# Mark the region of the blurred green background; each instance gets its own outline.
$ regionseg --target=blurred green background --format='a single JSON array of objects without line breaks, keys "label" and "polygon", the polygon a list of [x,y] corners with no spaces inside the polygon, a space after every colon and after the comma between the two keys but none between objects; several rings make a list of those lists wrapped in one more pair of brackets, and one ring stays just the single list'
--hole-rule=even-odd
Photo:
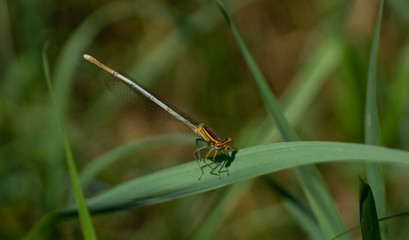
[{"label": "blurred green background", "polygon": [[[18,239],[44,214],[74,202],[63,150],[44,77],[41,53],[46,42],[54,90],[79,172],[104,153],[130,142],[161,134],[190,134],[188,129],[176,122],[146,116],[138,109],[123,105],[104,88],[103,80],[108,75],[82,59],[84,53],[90,54],[114,69],[125,72],[160,96],[209,126],[222,138],[229,136],[236,140],[235,147],[240,148],[270,142],[276,138],[253,139],[263,128],[267,116],[250,73],[219,9],[214,1],[56,1],[44,0],[12,1],[0,0],[0,219],[0,239]],[[238,0],[226,2],[230,14],[273,91],[287,107],[300,88],[311,88],[311,101],[293,114],[293,123],[302,140],[363,142],[363,117],[369,52],[379,5],[379,1],[313,1]],[[409,27],[409,2],[405,0],[386,1],[379,46],[377,71],[379,110],[383,146],[409,150]],[[134,209],[92,217],[99,239],[185,239],[191,237],[224,189],[152,206]],[[269,189],[263,181],[255,181],[250,188],[245,189],[222,215],[228,214],[214,237],[218,239],[302,239],[307,236],[280,204],[280,197]],[[193,136],[192,140],[148,145],[144,149],[132,152],[97,174],[84,189],[87,196],[133,178],[192,160]],[[360,162],[318,165],[348,228],[358,225],[358,175],[366,174]],[[407,169],[386,168],[388,212],[392,214],[407,210]],[[81,231],[76,220],[57,225],[51,236],[60,239],[79,239]],[[303,195],[291,169],[274,174],[292,191]],[[406,236],[404,226],[408,226],[408,218],[401,218],[388,225],[394,236]],[[319,56],[333,56],[322,63]],[[314,82],[302,83],[306,78],[318,79]]]}]

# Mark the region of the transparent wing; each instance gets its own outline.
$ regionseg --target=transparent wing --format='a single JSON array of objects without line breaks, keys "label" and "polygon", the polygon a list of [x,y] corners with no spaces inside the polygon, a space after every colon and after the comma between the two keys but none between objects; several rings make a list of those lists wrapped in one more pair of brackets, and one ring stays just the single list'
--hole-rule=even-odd
[{"label": "transparent wing", "polygon": [[[160,118],[175,119],[174,117],[148,98],[128,84],[119,79],[112,75],[105,79],[105,85],[108,90],[116,97],[123,102],[127,104],[133,105],[146,114],[150,117],[157,117],[158,113]],[[177,113],[189,121],[195,126],[199,126],[199,122],[195,120],[188,115],[182,111],[164,101],[148,91],[142,86],[138,82],[138,85],[144,89]],[[121,73],[123,75],[130,79],[129,77]]]}]

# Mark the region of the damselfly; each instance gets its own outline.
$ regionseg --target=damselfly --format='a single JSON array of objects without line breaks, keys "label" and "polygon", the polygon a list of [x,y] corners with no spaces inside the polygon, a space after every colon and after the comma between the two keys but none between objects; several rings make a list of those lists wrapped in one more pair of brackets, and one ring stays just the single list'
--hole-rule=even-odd
[{"label": "damselfly", "polygon": [[[229,137],[223,141],[208,127],[205,124],[197,122],[185,113],[167,104],[160,100],[148,91],[135,82],[118,72],[106,66],[94,58],[86,54],[83,55],[84,59],[111,74],[113,76],[105,81],[109,90],[120,99],[125,99],[117,92],[111,90],[116,86],[132,91],[132,94],[144,96],[162,109],[181,122],[202,138],[196,140],[196,150],[192,153],[201,170],[200,180],[204,173],[203,168],[208,167],[211,169],[211,174],[220,176],[221,173],[226,172],[229,176],[228,166],[226,166],[227,161],[224,160],[220,161],[216,161],[216,155],[219,153],[226,153],[233,149],[232,145],[232,138]],[[205,142],[206,146],[199,146],[200,142]],[[212,160],[210,164],[205,161],[209,158]],[[203,161],[205,165],[201,166],[199,161]],[[202,156],[201,151],[207,153]]]}]

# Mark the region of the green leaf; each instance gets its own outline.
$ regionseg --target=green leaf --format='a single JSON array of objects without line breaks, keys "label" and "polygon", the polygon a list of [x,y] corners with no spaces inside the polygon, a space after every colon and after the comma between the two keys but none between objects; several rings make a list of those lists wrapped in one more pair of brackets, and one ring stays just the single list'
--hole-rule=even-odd
[{"label": "green leaf", "polygon": [[[58,126],[59,130],[64,146],[65,151],[65,155],[74,190],[76,201],[78,205],[81,226],[84,238],[84,239],[91,240],[97,239],[92,223],[89,211],[85,202],[85,198],[82,191],[81,186],[77,172],[71,149],[60,119],[57,106],[56,99],[54,95],[52,86],[51,84],[49,67],[48,60],[46,53],[46,44],[42,53],[42,57],[44,69],[45,77],[53,104],[53,108],[55,116]],[[52,215],[51,219],[53,219],[54,215]]]},{"label": "green leaf", "polygon": [[[296,169],[299,181],[313,211],[324,233],[329,237],[345,230],[341,217],[329,192],[317,169],[313,166],[303,166]],[[297,141],[298,137],[284,116],[278,103],[251,54],[229,16],[225,7],[221,0],[217,0],[218,5],[226,19],[226,20],[239,47],[247,64],[249,69],[253,76],[264,104],[268,112],[272,117],[284,141]]]},{"label": "green leaf", "polygon": [[360,191],[359,195],[360,209],[360,220],[362,236],[362,240],[374,240],[381,239],[379,226],[378,221],[377,211],[375,205],[374,197],[372,192],[370,186],[359,177],[360,183]]},{"label": "green leaf", "polygon": [[[239,181],[282,170],[308,164],[342,161],[364,161],[390,163],[408,165],[409,152],[382,147],[359,144],[327,142],[285,142],[263,145],[239,150],[229,168],[231,176],[223,175],[220,181],[217,176],[206,173],[198,182],[199,170],[196,162],[190,162],[160,171],[123,183],[92,198],[87,201],[88,206],[92,212],[97,213],[108,212],[131,207],[149,205],[207,191],[226,186]],[[72,206],[61,211],[61,216],[72,216],[77,214],[77,206]]]},{"label": "green leaf", "polygon": [[[365,143],[368,144],[379,145],[379,125],[377,109],[376,90],[376,68],[377,50],[379,41],[384,1],[381,0],[380,5],[376,26],[372,42],[368,71],[368,75],[366,95],[365,120]],[[367,176],[369,184],[373,187],[374,196],[377,204],[377,210],[380,217],[384,217],[386,214],[386,203],[384,177],[381,166],[375,163],[367,163],[366,168]],[[382,223],[381,227],[384,238],[386,237],[386,225]]]},{"label": "green leaf", "polygon": [[379,145],[378,122],[377,106],[376,95],[376,57],[379,39],[380,31],[382,16],[383,4],[383,0],[381,0],[381,4],[378,17],[374,35],[371,48],[371,52],[369,61],[368,74],[367,86],[366,97],[365,122],[365,142],[368,144]]},{"label": "green leaf", "polygon": [[285,141],[297,141],[298,137],[295,132],[290,126],[283,114],[276,99],[272,93],[265,79],[252,56],[232,21],[231,20],[223,3],[219,0],[217,0],[218,5],[226,19],[226,20],[239,47],[254,79],[264,104],[266,108],[269,113],[273,118],[281,135]]},{"label": "green leaf", "polygon": [[[294,125],[299,122],[302,116],[313,102],[319,90],[324,83],[328,74],[332,72],[339,62],[339,57],[342,47],[341,43],[336,39],[332,38],[325,41],[310,55],[294,78],[290,85],[280,99],[283,104],[285,115],[289,121]],[[254,181],[246,181],[239,184],[235,184],[223,190],[224,194],[222,199],[214,204],[208,213],[206,218],[201,222],[200,227],[195,233],[193,237],[199,239],[204,238],[211,239],[217,231],[227,221],[226,211],[235,209],[235,204],[240,197],[239,194],[247,192],[246,190],[253,186]],[[308,234],[311,239],[326,239],[311,213],[304,205],[300,204],[301,200],[301,196],[297,196],[290,194],[286,186],[278,187],[278,182],[272,188],[273,191],[280,191],[280,196],[284,199],[282,203],[290,214]],[[249,129],[248,131],[242,130],[240,136],[234,140],[239,145],[245,144],[248,146],[265,143],[279,138],[275,127],[271,120],[271,117],[267,116],[260,127],[260,124],[247,123],[244,129]],[[267,185],[273,181],[272,176],[267,176]],[[223,209],[224,215],[219,215],[220,209]]]}]

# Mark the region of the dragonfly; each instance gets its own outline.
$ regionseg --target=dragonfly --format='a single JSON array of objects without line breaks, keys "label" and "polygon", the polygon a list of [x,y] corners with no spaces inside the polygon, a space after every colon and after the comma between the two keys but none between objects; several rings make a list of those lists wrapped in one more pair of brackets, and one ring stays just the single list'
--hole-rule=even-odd
[{"label": "dragonfly", "polygon": [[[226,172],[228,176],[230,175],[226,160],[216,161],[216,156],[220,153],[227,153],[232,150],[236,150],[232,145],[233,140],[229,137],[224,140],[220,139],[212,130],[203,123],[198,122],[188,115],[180,110],[161,100],[143,87],[135,81],[131,80],[123,74],[120,73],[103,64],[90,55],[84,54],[84,59],[111,74],[112,76],[105,81],[107,88],[117,97],[131,103],[128,99],[124,98],[119,91],[114,91],[115,88],[121,88],[134,95],[144,97],[151,102],[155,104],[171,116],[173,117],[186,126],[201,138],[196,139],[196,148],[193,154],[195,160],[201,170],[201,173],[198,180],[200,180],[204,173],[204,168],[209,167],[211,175],[218,175],[220,180],[220,174]],[[204,164],[204,166],[200,166],[201,160]],[[210,163],[206,162],[207,159],[211,159]],[[199,145],[204,142],[204,147]],[[206,154],[202,154],[203,151]]]}]

